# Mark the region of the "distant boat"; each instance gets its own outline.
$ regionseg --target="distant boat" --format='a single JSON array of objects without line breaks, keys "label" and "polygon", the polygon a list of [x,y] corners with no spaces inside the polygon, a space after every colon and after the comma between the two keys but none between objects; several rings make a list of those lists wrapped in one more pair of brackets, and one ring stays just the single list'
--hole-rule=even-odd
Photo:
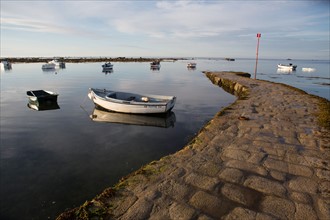
[{"label": "distant boat", "polygon": [[149,95],[124,92],[112,91],[104,89],[98,89],[90,88],[89,90],[88,97],[93,101],[96,106],[99,106],[107,110],[116,112],[138,114],[146,114],[165,113],[170,111],[174,107],[176,100],[176,96]]},{"label": "distant boat", "polygon": [[31,91],[27,91],[26,93],[30,101],[37,102],[57,102],[57,100],[58,94],[54,92],[45,90],[29,90]]},{"label": "distant boat", "polygon": [[12,64],[8,61],[1,61],[1,65],[0,63],[1,67],[1,70],[8,70],[12,69]]},{"label": "distant boat", "polygon": [[156,68],[154,69],[159,69],[161,65],[160,66],[160,61],[154,61],[150,63],[150,67],[153,69]]},{"label": "distant boat", "polygon": [[55,64],[55,68],[65,68],[65,63],[56,59],[53,60],[48,62],[50,64]]},{"label": "distant boat", "polygon": [[196,65],[198,64],[191,62],[187,64],[187,68],[196,68]]},{"label": "distant boat", "polygon": [[56,66],[56,64],[52,63],[45,63],[47,64],[43,64],[42,67],[43,70],[55,70]]},{"label": "distant boat", "polygon": [[313,68],[302,68],[302,71],[305,72],[313,72],[317,69]]},{"label": "distant boat", "polygon": [[103,71],[112,70],[113,68],[113,64],[110,63],[112,62],[106,62],[106,63],[102,65]]},{"label": "distant boat", "polygon": [[292,71],[296,70],[297,66],[298,65],[293,65],[291,62],[289,65],[283,64],[278,64],[278,68],[281,69],[290,70],[294,70]]},{"label": "distant boat", "polygon": [[230,61],[235,61],[235,59],[233,58],[225,58],[225,60]]},{"label": "distant boat", "polygon": [[166,128],[171,126],[173,127],[176,120],[176,118],[174,112],[170,112],[167,114],[161,114],[163,115],[155,114],[157,115],[126,114],[122,113],[105,111],[95,108],[90,116],[91,119],[96,122],[116,123],[123,124],[135,125],[146,126],[162,127]]}]

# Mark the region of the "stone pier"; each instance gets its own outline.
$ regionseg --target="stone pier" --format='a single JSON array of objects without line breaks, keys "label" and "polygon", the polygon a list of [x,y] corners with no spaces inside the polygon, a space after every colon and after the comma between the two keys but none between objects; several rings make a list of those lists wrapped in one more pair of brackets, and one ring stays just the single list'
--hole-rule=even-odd
[{"label": "stone pier", "polygon": [[221,86],[227,91],[237,95],[236,102],[222,110],[210,121],[188,145],[178,152],[151,163],[121,180],[117,185],[107,189],[101,194],[77,208],[61,214],[57,219],[135,219],[175,220],[248,219],[268,220],[277,219],[330,219],[330,168],[329,101],[306,93],[286,85],[251,79],[227,72],[207,73],[206,76],[215,84]]}]

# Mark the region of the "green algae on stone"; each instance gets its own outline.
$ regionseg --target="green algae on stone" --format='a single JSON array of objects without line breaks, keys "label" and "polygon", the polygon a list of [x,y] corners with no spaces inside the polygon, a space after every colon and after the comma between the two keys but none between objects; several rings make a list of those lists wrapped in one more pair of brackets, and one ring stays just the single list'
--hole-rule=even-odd
[{"label": "green algae on stone", "polygon": [[[225,79],[218,77],[217,76],[217,75],[210,72],[204,72],[204,73],[212,82],[212,83],[221,87],[227,92],[236,96],[240,99],[247,99],[249,95],[249,89],[242,85],[229,79]],[[244,77],[250,77],[250,75],[249,73],[239,72],[234,72],[230,71],[232,72],[223,72],[226,73],[233,74]]]},{"label": "green algae on stone", "polygon": [[328,100],[320,98],[319,105],[319,111],[318,116],[317,114],[319,124],[323,127],[330,130],[330,102]]}]

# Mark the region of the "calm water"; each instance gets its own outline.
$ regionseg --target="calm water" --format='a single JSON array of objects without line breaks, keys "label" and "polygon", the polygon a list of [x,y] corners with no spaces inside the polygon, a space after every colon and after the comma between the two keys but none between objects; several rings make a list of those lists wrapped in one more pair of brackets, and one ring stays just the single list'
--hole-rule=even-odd
[{"label": "calm water", "polygon": [[[114,72],[106,74],[101,71],[101,63],[93,63],[67,64],[65,69],[47,72],[41,71],[41,64],[14,64],[12,70],[1,72],[1,103],[0,194],[1,210],[0,219],[53,219],[67,208],[75,207],[92,198],[106,188],[113,185],[122,177],[150,162],[177,151],[187,144],[200,128],[208,121],[223,107],[234,101],[236,98],[215,86],[200,72],[204,70],[214,70],[221,71],[230,70],[254,73],[255,60],[238,59],[234,62],[212,59],[197,59],[197,70],[188,70],[185,64],[189,61],[163,62],[159,71],[150,71],[148,63],[114,63]],[[172,115],[167,118],[154,117],[141,119],[147,126],[92,121],[89,116],[98,113],[87,96],[88,87],[109,88],[116,90],[177,96],[177,102]],[[288,62],[277,60],[259,60],[257,79],[288,83],[309,92],[329,99],[329,61],[290,61],[298,66],[297,71],[290,73],[278,73],[275,64]],[[25,94],[27,90],[46,89],[60,93],[58,100],[59,109],[44,111],[36,111],[27,107],[28,100]],[[302,72],[301,67],[312,67],[317,69],[313,72]]]},{"label": "calm water", "polygon": [[[303,90],[307,92],[330,100],[330,61],[322,60],[324,61],[316,60],[283,60],[271,59],[267,60],[263,59],[258,61],[257,75],[256,79],[261,79],[274,82],[278,82],[288,84]],[[205,60],[204,58],[203,62],[199,63],[198,64],[199,69],[208,70],[224,71],[227,70],[240,71],[247,72],[251,74],[253,79],[255,70],[255,60],[251,59],[237,59],[233,62],[229,62],[221,60]],[[288,72],[282,72],[278,71],[277,66],[278,63],[287,64],[292,63],[297,66],[296,71]],[[302,68],[312,68],[316,70],[310,72],[302,71]]]},{"label": "calm water", "polygon": [[[105,188],[113,185],[122,177],[139,168],[143,165],[179,150],[194,136],[197,131],[223,107],[234,101],[234,97],[211,83],[198,69],[189,72],[183,62],[163,62],[160,71],[151,71],[148,63],[114,63],[114,72],[109,74],[101,73],[101,63],[93,63],[67,64],[65,69],[61,69],[56,72],[43,72],[40,64],[14,64],[12,71],[1,72],[1,152],[0,156],[1,182],[1,219],[52,219],[67,208],[78,206],[87,200],[102,192]],[[173,95],[177,96],[177,102],[170,118],[151,117],[144,120],[147,125],[157,124],[164,127],[128,125],[115,123],[93,122],[89,117],[94,111],[94,105],[87,97],[88,87],[109,88],[116,90],[155,94]],[[47,89],[59,93],[58,102],[60,109],[45,111],[36,111],[27,107],[28,100],[26,96],[26,90]],[[171,122],[161,124],[167,120]]]}]

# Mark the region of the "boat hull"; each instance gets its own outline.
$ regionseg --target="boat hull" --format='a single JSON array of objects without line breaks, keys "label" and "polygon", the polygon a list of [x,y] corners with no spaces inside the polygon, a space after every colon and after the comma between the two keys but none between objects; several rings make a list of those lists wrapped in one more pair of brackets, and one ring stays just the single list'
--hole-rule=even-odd
[{"label": "boat hull", "polygon": [[288,65],[278,64],[278,68],[280,69],[287,70],[296,70],[297,66],[295,65]]},{"label": "boat hull", "polygon": [[38,111],[52,110],[61,109],[56,101],[31,101],[30,99],[27,105],[27,106],[31,109]]},{"label": "boat hull", "polygon": [[[107,95],[113,91],[105,90],[104,91],[97,89],[90,89],[88,96],[94,103],[95,105],[110,111],[118,112],[122,113],[141,114],[159,114],[169,112],[174,106],[176,101],[176,97],[172,96],[165,96],[147,95],[142,95],[153,99],[166,99],[166,101],[160,102],[148,102],[123,100],[111,98],[108,98]],[[138,94],[130,94],[132,95],[136,95]]]}]

